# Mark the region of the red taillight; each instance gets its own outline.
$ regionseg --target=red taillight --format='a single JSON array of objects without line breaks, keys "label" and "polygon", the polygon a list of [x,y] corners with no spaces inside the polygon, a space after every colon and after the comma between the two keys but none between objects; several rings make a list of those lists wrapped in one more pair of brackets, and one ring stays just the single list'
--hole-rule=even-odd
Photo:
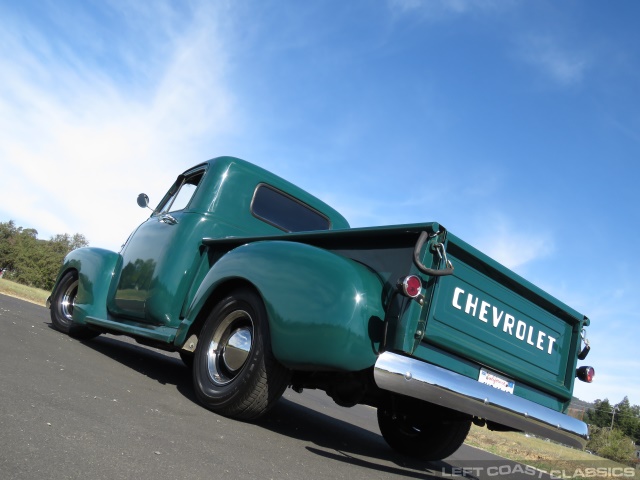
[{"label": "red taillight", "polygon": [[576,370],[576,377],[580,380],[589,383],[591,383],[595,375],[595,371],[593,367],[588,366],[584,366],[579,368]]},{"label": "red taillight", "polygon": [[413,275],[409,275],[403,279],[399,283],[401,284],[403,293],[408,297],[415,298],[420,295],[422,287],[422,283],[421,279],[417,276]]}]

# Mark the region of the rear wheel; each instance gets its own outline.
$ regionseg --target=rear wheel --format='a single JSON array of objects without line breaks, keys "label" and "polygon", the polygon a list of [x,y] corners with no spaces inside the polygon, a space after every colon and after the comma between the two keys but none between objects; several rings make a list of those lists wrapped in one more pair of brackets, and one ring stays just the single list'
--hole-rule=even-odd
[{"label": "rear wheel", "polygon": [[453,454],[463,443],[470,429],[471,423],[471,418],[464,417],[447,420],[446,416],[435,416],[424,417],[392,414],[388,409],[378,408],[378,423],[382,434],[387,443],[395,450],[400,453],[425,460],[440,460]]},{"label": "rear wheel", "polygon": [[56,329],[73,337],[81,339],[88,339],[96,337],[99,333],[91,330],[83,325],[79,325],[73,322],[73,315],[78,288],[78,275],[76,271],[69,271],[61,278],[52,295],[50,312],[52,323]]},{"label": "rear wheel", "polygon": [[280,397],[289,383],[290,372],[279,363],[272,354],[266,310],[260,297],[251,289],[239,289],[219,302],[208,317],[199,337],[193,364],[194,387],[199,401],[209,409],[226,416],[248,420],[257,418],[268,411]]}]

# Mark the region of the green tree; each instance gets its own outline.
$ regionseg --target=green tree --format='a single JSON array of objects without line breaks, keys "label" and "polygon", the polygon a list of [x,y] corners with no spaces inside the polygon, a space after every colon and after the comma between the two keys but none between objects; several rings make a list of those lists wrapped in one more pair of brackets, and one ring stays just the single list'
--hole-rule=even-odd
[{"label": "green tree", "polygon": [[16,226],[14,222],[10,220],[9,222],[0,222],[0,269],[6,269],[10,271],[14,269],[15,257],[14,253],[15,247],[15,239],[21,230]]},{"label": "green tree", "polygon": [[0,268],[6,269],[6,277],[23,284],[48,290],[52,290],[59,269],[65,256],[73,249],[89,245],[83,234],[76,233],[72,236],[68,234],[58,234],[47,241],[37,239],[37,229],[17,227],[12,220],[0,223]]},{"label": "green tree", "polygon": [[605,427],[603,428],[592,428],[589,441],[586,448],[596,453],[600,456],[606,458],[622,463],[631,464],[635,456],[635,450],[634,441],[629,437],[624,435],[624,432],[618,429],[612,429]]},{"label": "green tree", "polygon": [[618,428],[627,436],[632,438],[636,442],[640,442],[640,407],[636,405],[632,406],[631,405],[626,395],[623,400],[613,407],[616,411],[614,425]]},{"label": "green tree", "polygon": [[585,417],[585,421],[593,427],[606,428],[611,428],[618,429],[625,435],[631,438],[636,442],[640,442],[640,407],[636,405],[631,405],[626,395],[623,400],[617,404],[611,405],[608,399],[600,400],[596,400],[594,404],[594,408],[588,411]]},{"label": "green tree", "polygon": [[56,252],[66,254],[75,249],[88,246],[88,242],[84,236],[84,235],[76,233],[72,236],[66,233],[64,234],[58,234],[50,238],[50,242],[52,245],[52,247]]},{"label": "green tree", "polygon": [[608,399],[602,400],[599,399],[594,402],[594,408],[588,411],[585,417],[585,421],[590,425],[603,428],[611,426],[612,414],[612,407]]},{"label": "green tree", "polygon": [[40,267],[42,263],[38,242],[31,232],[25,233],[21,233],[15,238],[14,249],[14,257],[15,267],[11,274],[12,279],[20,283],[30,286],[39,287]]}]

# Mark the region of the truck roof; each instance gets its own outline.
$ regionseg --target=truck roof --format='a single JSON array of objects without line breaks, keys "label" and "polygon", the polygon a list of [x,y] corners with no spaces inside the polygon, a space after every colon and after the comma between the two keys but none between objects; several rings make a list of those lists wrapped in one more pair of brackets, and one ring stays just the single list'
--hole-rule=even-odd
[{"label": "truck roof", "polygon": [[[253,192],[260,184],[269,185],[324,215],[330,220],[330,229],[346,229],[350,228],[348,221],[336,210],[315,196],[290,182],[256,165],[241,159],[229,156],[222,156],[208,160],[185,171],[183,175],[187,175],[191,172],[205,165],[208,172],[215,171],[214,175],[207,175],[205,181],[210,184],[205,186],[205,191],[221,191],[224,183],[233,184],[233,190],[240,189]],[[205,210],[211,210],[215,207],[226,207],[222,203],[214,205],[218,197],[215,194],[209,205],[200,205]],[[252,197],[246,198],[249,202]]]}]

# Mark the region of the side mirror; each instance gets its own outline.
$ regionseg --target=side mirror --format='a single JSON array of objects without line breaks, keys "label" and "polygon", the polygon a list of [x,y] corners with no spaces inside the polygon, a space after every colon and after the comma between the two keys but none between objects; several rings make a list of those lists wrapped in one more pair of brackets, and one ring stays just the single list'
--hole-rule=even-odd
[{"label": "side mirror", "polygon": [[149,208],[149,197],[144,193],[142,193],[138,195],[137,200],[137,204],[142,208]]}]

